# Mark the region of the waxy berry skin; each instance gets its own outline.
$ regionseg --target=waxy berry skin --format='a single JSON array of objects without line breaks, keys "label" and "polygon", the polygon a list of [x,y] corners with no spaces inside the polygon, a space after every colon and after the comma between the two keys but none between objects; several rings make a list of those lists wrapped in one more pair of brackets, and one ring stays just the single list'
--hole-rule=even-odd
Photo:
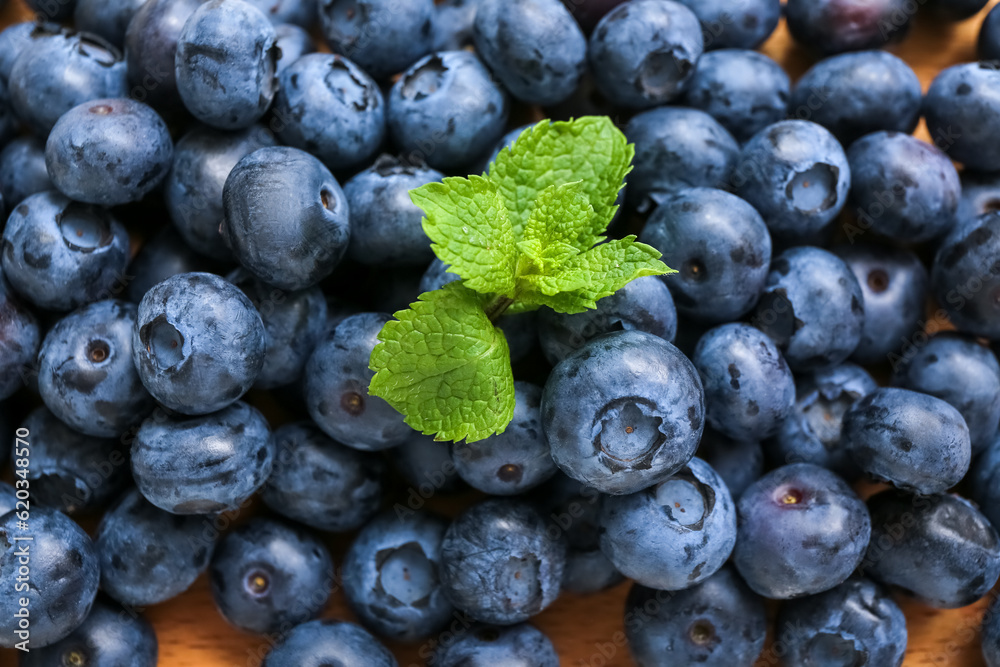
[{"label": "waxy berry skin", "polygon": [[554,460],[564,473],[605,493],[620,495],[637,492],[673,475],[693,456],[704,426],[705,406],[702,384],[694,365],[673,345],[654,335],[638,331],[620,331],[597,337],[558,364],[550,375],[543,392],[541,413],[543,426]]},{"label": "waxy berry skin", "polygon": [[870,580],[855,576],[830,591],[786,603],[782,608],[777,621],[777,638],[788,643],[792,664],[822,664],[829,660],[853,665],[898,667],[902,665],[907,644],[906,620],[902,611],[883,587]]},{"label": "waxy berry skin", "polygon": [[591,35],[587,51],[594,82],[603,95],[617,104],[628,108],[643,109],[665,104],[680,96],[691,77],[704,49],[704,43],[696,15],[681,3],[668,0],[633,0],[614,9],[603,17]]},{"label": "waxy berry skin", "polygon": [[373,519],[363,528],[346,553],[342,577],[347,600],[364,625],[384,637],[397,641],[412,642],[441,631],[453,617],[454,610],[440,583],[441,545],[448,523],[443,517],[423,512],[397,513],[387,512]]},{"label": "waxy berry skin", "polygon": [[[91,538],[71,519],[59,511],[38,506],[31,506],[27,532],[14,511],[0,517],[0,540],[9,545],[0,555],[0,587],[11,592],[0,597],[0,647],[10,648],[20,641],[14,633],[20,627],[16,614],[21,608],[20,600],[27,597],[31,616],[30,646],[41,648],[61,640],[82,624],[90,612],[98,590],[100,570]],[[32,586],[23,591],[16,588],[21,559],[26,553],[28,559]],[[16,546],[14,538],[20,536],[34,537],[29,547]]]},{"label": "waxy berry skin", "polygon": [[586,69],[588,48],[585,37],[568,9],[558,0],[479,0],[473,25],[472,36],[477,52],[499,80],[515,98],[528,103],[549,106],[562,102],[573,93]]},{"label": "waxy berry skin", "polygon": [[439,574],[445,594],[458,610],[481,622],[508,625],[526,620],[549,606],[559,595],[566,557],[566,543],[560,538],[554,539],[547,531],[548,524],[543,516],[531,505],[521,500],[505,499],[487,499],[469,508],[453,521],[446,531],[442,542]]},{"label": "waxy berry skin", "polygon": [[143,384],[158,402],[170,409],[184,414],[197,415],[212,413],[232,404],[251,388],[263,366],[266,352],[266,332],[260,316],[249,299],[233,284],[216,275],[205,273],[186,273],[172,276],[150,289],[140,302],[132,343],[133,359]]},{"label": "waxy berry skin", "polygon": [[695,349],[692,360],[698,370],[705,392],[707,422],[714,429],[732,438],[761,440],[775,434],[792,411],[795,400],[795,383],[790,369],[775,345],[762,331],[746,324],[731,323],[715,327],[704,334]]},{"label": "waxy berry skin", "polygon": [[890,489],[870,497],[868,503],[873,525],[871,544],[861,564],[861,572],[887,585],[898,587],[926,604],[939,609],[959,608],[971,604],[988,593],[1000,575],[1000,539],[995,528],[983,514],[969,501],[952,494],[915,495]]},{"label": "waxy berry skin", "polygon": [[366,451],[382,450],[401,444],[411,436],[414,430],[404,423],[403,416],[382,399],[368,394],[368,386],[375,373],[369,367],[369,359],[377,341],[377,336],[390,316],[382,313],[360,313],[344,319],[317,345],[305,367],[304,376],[304,394],[306,406],[314,422],[329,436],[350,447]]},{"label": "waxy berry skin", "polygon": [[[680,591],[661,591],[634,584],[630,590],[625,605],[625,629],[630,651],[637,664],[643,667],[656,667],[667,664],[704,665],[708,667],[728,667],[753,664],[763,650],[766,636],[767,616],[763,600],[749,589],[732,567],[726,566],[701,583]],[[664,662],[665,655],[670,660],[680,660],[676,663]]]},{"label": "waxy berry skin", "polygon": [[610,496],[604,499],[600,513],[601,548],[618,570],[643,585],[660,590],[677,590],[687,588],[705,580],[721,568],[730,556],[737,537],[736,506],[722,479],[702,460],[694,458],[673,476],[645,490],[627,496]]},{"label": "waxy berry skin", "polygon": [[926,495],[944,492],[959,482],[968,471],[971,458],[970,432],[960,412],[947,402],[927,394],[900,388],[879,388],[859,400],[844,416],[841,442],[857,466],[877,480],[886,481],[900,488]]},{"label": "waxy berry skin", "polygon": [[750,486],[741,497],[738,507],[740,517],[736,545],[733,553],[735,566],[751,589],[763,596],[775,599],[787,599],[820,593],[845,581],[862,561],[872,530],[872,522],[865,504],[841,478],[827,469],[809,463],[795,463],[775,469]]}]

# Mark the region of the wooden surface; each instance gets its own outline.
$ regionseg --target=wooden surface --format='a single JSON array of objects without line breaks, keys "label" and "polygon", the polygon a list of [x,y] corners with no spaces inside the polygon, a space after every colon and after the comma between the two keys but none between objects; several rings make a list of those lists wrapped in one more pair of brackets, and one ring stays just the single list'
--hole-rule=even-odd
[{"label": "wooden surface", "polygon": [[[274,641],[241,633],[226,624],[214,608],[206,579],[203,575],[185,595],[142,611],[154,626],[160,642],[159,664],[164,667],[257,667]],[[567,594],[531,621],[553,640],[565,667],[628,667],[633,665],[624,641],[622,617],[628,582],[601,594],[583,597]],[[978,625],[986,600],[960,610],[938,611],[901,599],[908,620],[909,642],[905,667],[983,667],[979,646]],[[919,16],[906,42],[892,49],[915,69],[925,88],[943,67],[975,59],[975,40],[984,13],[960,24],[939,24]],[[813,62],[807,53],[791,42],[783,24],[762,50],[783,65],[795,80]],[[402,667],[424,666],[430,644],[392,647]],[[341,591],[335,591],[323,616],[351,620]],[[469,498],[432,498],[427,506],[450,515],[469,501]],[[30,16],[18,0],[0,12],[2,25]],[[338,565],[352,535],[332,536],[328,541]],[[780,647],[769,646],[758,663],[759,667],[780,664]],[[0,651],[0,667],[13,667],[17,661],[13,651]],[[917,135],[928,139],[923,123]],[[406,488],[394,491],[405,498]],[[457,618],[455,627],[462,627],[461,620]],[[93,522],[83,522],[92,530]]]}]

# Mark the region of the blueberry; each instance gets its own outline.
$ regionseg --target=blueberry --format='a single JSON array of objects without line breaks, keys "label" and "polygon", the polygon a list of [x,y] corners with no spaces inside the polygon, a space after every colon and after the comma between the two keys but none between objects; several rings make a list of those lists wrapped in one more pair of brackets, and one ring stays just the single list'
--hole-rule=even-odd
[{"label": "blueberry", "polygon": [[32,136],[23,136],[11,140],[0,153],[0,193],[5,204],[12,210],[27,197],[38,192],[54,189],[45,164],[45,143]]},{"label": "blueberry", "polygon": [[458,610],[481,622],[509,625],[526,620],[549,606],[559,595],[566,557],[566,545],[559,535],[550,535],[543,517],[534,507],[524,501],[507,499],[488,499],[472,506],[459,515],[447,529],[441,547],[440,581],[446,595]]},{"label": "blueberry", "polygon": [[961,221],[938,246],[931,273],[931,288],[934,296],[958,330],[975,335],[996,339],[1000,338],[1000,264],[996,259],[1000,250],[1000,212],[990,212],[979,217]]},{"label": "blueberry", "polygon": [[705,407],[702,385],[694,365],[673,345],[654,335],[637,331],[621,331],[597,337],[558,364],[547,379],[542,398],[542,424],[556,464],[568,475],[605,493],[630,494],[665,480],[683,467],[695,452],[704,425]]},{"label": "blueberry", "polygon": [[853,577],[837,587],[821,594],[786,603],[781,609],[777,622],[777,636],[787,650],[785,659],[789,664],[804,665],[840,664],[861,667],[900,667],[903,663],[907,642],[906,620],[902,611],[880,586],[869,580],[859,577]]},{"label": "blueberry", "polygon": [[996,11],[994,6],[987,14],[981,26],[978,37],[977,50],[978,59],[982,61],[995,61],[1000,60],[1000,12]]},{"label": "blueberry", "polygon": [[764,450],[758,441],[732,439],[706,427],[696,455],[710,466],[724,482],[734,501],[738,501],[743,492],[764,473]]},{"label": "blueberry", "polygon": [[774,238],[783,241],[798,241],[811,238],[823,231],[838,215],[846,203],[851,180],[849,163],[841,145],[824,127],[808,121],[790,120],[773,124],[758,133],[745,144],[735,164],[732,180],[736,193],[754,206],[766,222]]},{"label": "blueberry", "polygon": [[257,517],[231,531],[220,540],[212,557],[209,572],[213,598],[219,611],[227,621],[243,631],[260,634],[282,632],[317,615],[326,603],[331,591],[334,576],[333,561],[326,547],[315,537],[302,529],[270,519]]},{"label": "blueberry", "polygon": [[650,216],[640,235],[640,240],[663,252],[663,261],[678,270],[678,274],[660,278],[670,288],[680,313],[702,321],[717,322],[734,320],[752,308],[763,291],[771,260],[772,244],[766,224],[754,208],[745,201],[727,192],[708,188],[683,189],[664,199]]},{"label": "blueberry", "polygon": [[760,130],[785,118],[789,106],[790,84],[789,77],[779,65],[766,55],[755,51],[740,49],[723,49],[706,53],[698,60],[697,68],[685,88],[683,103],[688,106],[706,111],[722,124],[738,141],[745,142]]},{"label": "blueberry", "polygon": [[460,50],[472,44],[473,36],[473,26],[477,10],[481,0],[444,0],[435,4],[433,51]]},{"label": "blueberry", "polygon": [[395,641],[415,641],[439,631],[447,625],[454,612],[439,583],[440,552],[442,540],[449,522],[437,515],[398,511],[381,514],[363,528],[346,553],[343,568],[344,591],[349,605],[364,625],[380,635]]},{"label": "blueberry", "polygon": [[611,587],[621,582],[624,578],[600,548],[600,512],[602,500],[605,496],[592,487],[583,484],[558,472],[550,481],[536,489],[532,496],[540,512],[544,514],[549,522],[549,529],[554,535],[556,530],[565,537],[567,546],[565,566],[563,572],[562,589],[579,594],[594,593]]},{"label": "blueberry", "polygon": [[905,356],[902,363],[894,369],[893,384],[937,397],[949,403],[960,412],[969,430],[973,456],[983,451],[996,435],[1000,416],[1000,366],[994,353],[967,336],[946,332],[931,337],[927,344],[915,349],[913,353]]},{"label": "blueberry", "polygon": [[47,191],[32,195],[19,204],[10,215],[3,233],[3,271],[14,290],[38,307],[62,311],[67,311],[92,301],[111,296],[115,289],[120,289],[128,259],[129,238],[125,228],[104,209],[72,201],[56,191]]},{"label": "blueberry", "polygon": [[732,438],[759,440],[775,434],[792,409],[795,399],[795,383],[787,364],[775,345],[763,332],[747,324],[731,323],[713,328],[704,334],[695,349],[692,360],[700,375],[705,393],[707,423],[718,431]]},{"label": "blueberry", "polygon": [[126,605],[145,607],[171,599],[188,589],[208,566],[214,546],[214,538],[218,529],[213,517],[200,515],[184,516],[169,513],[149,503],[135,488],[125,492],[106,512],[96,530],[94,541],[101,572],[101,587],[110,596]]},{"label": "blueberry", "polygon": [[248,0],[257,8],[275,25],[276,29],[281,25],[290,24],[305,27],[311,27],[318,21],[316,0]]},{"label": "blueberry", "polygon": [[400,3],[389,0],[320,0],[319,9],[323,34],[332,51],[347,57],[376,79],[383,79],[393,74],[401,72],[431,51],[434,35],[434,0],[410,0]]},{"label": "blueberry", "polygon": [[921,114],[922,92],[920,81],[915,72],[900,58],[881,49],[837,55],[820,61],[806,72],[794,87],[788,107],[791,116],[804,120],[810,120],[824,126],[846,147],[863,135],[884,130],[910,134],[915,130]]},{"label": "blueberry", "polygon": [[[22,305],[11,289],[1,270],[0,273],[0,400],[10,397],[34,371],[35,360],[41,337],[37,320],[32,312]],[[3,442],[0,442],[0,448],[6,449]],[[0,455],[0,460],[4,459],[5,455]]]},{"label": "blueberry", "polygon": [[880,388],[863,397],[843,417],[842,442],[857,466],[876,479],[887,481],[898,487],[926,495],[945,491],[959,482],[968,471],[971,455],[969,430],[960,412],[943,400],[919,392],[897,388]]},{"label": "blueberry", "polygon": [[82,665],[126,667],[155,667],[157,663],[158,642],[153,628],[147,620],[141,616],[131,614],[120,606],[98,601],[93,606],[85,621],[65,638],[40,650],[34,650],[24,655],[19,664],[23,667],[50,667],[54,665]]},{"label": "blueberry", "polygon": [[279,90],[275,98],[274,109],[275,129],[282,143],[314,153],[331,170],[353,169],[368,164],[382,145],[386,134],[385,103],[377,83],[353,62],[341,56],[315,53],[301,57],[281,73]]},{"label": "blueberry", "polygon": [[435,649],[432,664],[438,667],[484,667],[496,665],[506,667],[559,667],[559,656],[547,636],[530,624],[522,623],[508,626],[474,625],[451,642],[440,642]]},{"label": "blueberry", "polygon": [[871,497],[868,501],[873,526],[871,542],[861,566],[861,572],[886,584],[897,587],[933,607],[947,609],[967,606],[987,594],[1000,576],[1000,538],[992,524],[970,502],[955,495],[940,494],[927,496],[912,495],[894,490],[886,490]]},{"label": "blueberry", "polygon": [[[956,222],[960,223],[992,211],[1000,209],[1000,186],[999,175],[995,172],[980,172],[969,170],[960,171],[961,193],[958,208],[956,214]],[[3,154],[0,152],[0,188],[3,183]],[[4,198],[8,199],[5,193]]]},{"label": "blueberry", "polygon": [[327,304],[321,290],[315,286],[300,291],[288,292],[256,280],[245,269],[238,269],[226,278],[241,289],[251,301],[260,314],[265,331],[267,350],[263,366],[253,386],[264,389],[286,386],[298,380],[312,351],[325,334],[327,326]]},{"label": "blueberry", "polygon": [[823,368],[841,363],[851,355],[860,341],[865,313],[863,294],[855,276],[844,262],[830,252],[816,247],[803,246],[786,250],[773,261],[765,290],[758,303],[751,321],[774,341],[792,369],[797,371]]},{"label": "blueberry", "polygon": [[985,612],[981,629],[982,645],[982,651],[987,667],[1000,667],[1000,604],[995,597]]},{"label": "blueberry", "polygon": [[[540,318],[537,311],[502,316],[497,320],[497,326],[503,332],[508,344],[512,363],[516,363],[526,357],[534,348],[541,334],[537,323]],[[410,297],[410,301],[415,300],[418,294],[439,289],[448,283],[460,279],[457,274],[449,272],[449,267],[438,259],[434,259],[430,264],[420,280],[417,293]],[[598,304],[597,313],[603,312],[602,308],[610,308],[617,301],[614,295],[601,300]],[[647,279],[641,278],[628,284],[633,286],[630,291],[642,288],[639,283]],[[357,238],[356,233],[353,238]]]},{"label": "blueberry", "polygon": [[346,252],[350,236],[348,203],[337,181],[326,167],[314,156],[294,148],[277,146],[259,149],[242,158],[228,175],[223,192],[225,215],[222,233],[241,264],[262,281],[281,289],[298,290],[314,285],[331,273]]},{"label": "blueberry", "polygon": [[369,369],[369,357],[377,342],[376,336],[389,319],[388,315],[377,313],[361,313],[344,319],[315,349],[306,366],[304,378],[306,405],[310,415],[323,431],[333,438],[351,447],[366,450],[384,449],[403,443],[413,430],[403,422],[403,416],[382,399],[368,394],[368,384],[375,373]]},{"label": "blueberry", "polygon": [[213,274],[201,273],[186,273],[172,276],[150,289],[139,304],[138,318],[133,333],[133,359],[144,386],[164,406],[185,414],[206,414],[226,407],[242,396],[254,383],[263,365],[266,351],[266,333],[260,316],[248,298],[232,284]]},{"label": "blueberry", "polygon": [[209,0],[194,10],[187,20],[178,38],[174,63],[177,89],[185,107],[200,121],[221,129],[239,129],[249,127],[265,114],[277,89],[276,66],[278,55],[275,45],[276,34],[273,26],[261,11],[244,0]]},{"label": "blueberry", "polygon": [[[99,568],[93,544],[83,529],[65,515],[55,510],[35,506],[30,509],[29,529],[25,531],[16,527],[17,515],[13,511],[0,517],[0,541],[5,546],[0,558],[0,587],[8,593],[0,597],[0,645],[9,648],[21,641],[15,634],[19,624],[15,613],[21,609],[20,600],[27,598],[30,617],[30,649],[34,650],[50,645],[66,637],[84,622],[90,611],[98,590]],[[17,582],[18,570],[24,553],[28,553],[30,560],[30,583]],[[15,542],[14,537],[32,537],[31,542]]]},{"label": "blueberry", "polygon": [[30,433],[31,452],[27,475],[31,485],[32,501],[71,514],[100,507],[116,495],[127,481],[128,459],[122,443],[116,439],[85,435],[73,430],[60,421],[46,407],[38,407],[29,414],[20,426]]},{"label": "blueberry", "polygon": [[951,159],[961,163],[968,169],[990,171],[1000,169],[1000,70],[993,62],[958,64],[943,70],[932,82],[924,99],[923,110],[929,132],[938,146],[948,154]]},{"label": "blueberry", "polygon": [[458,475],[472,487],[489,494],[502,496],[522,493],[537,486],[557,472],[540,421],[539,409],[542,390],[538,386],[525,382],[515,382],[515,405],[513,419],[504,432],[474,443],[452,443],[451,453]]},{"label": "blueberry", "polygon": [[261,491],[261,499],[272,510],[288,518],[322,531],[343,532],[360,528],[376,513],[381,503],[386,467],[376,455],[346,447],[329,438],[310,422],[297,422],[282,426],[273,433],[276,446],[273,469]]},{"label": "blueberry", "polygon": [[632,656],[640,667],[664,667],[668,665],[704,665],[708,667],[729,667],[754,664],[764,647],[767,623],[763,601],[744,584],[731,568],[725,567],[701,583],[677,592],[657,591],[635,583],[630,590],[625,604],[625,632]]},{"label": "blueberry", "polygon": [[848,153],[851,177],[851,205],[858,209],[860,218],[876,233],[904,242],[922,242],[945,234],[953,225],[961,189],[958,173],[947,156],[936,147],[909,135],[893,132],[878,132],[865,136],[854,143]]},{"label": "blueberry", "polygon": [[985,448],[972,462],[968,476],[970,484],[969,495],[978,505],[981,511],[988,517],[995,527],[1000,525],[1000,431],[991,437]]},{"label": "blueberry", "polygon": [[167,417],[158,411],[142,423],[132,443],[132,472],[139,490],[154,505],[175,514],[206,514],[236,509],[264,484],[272,469],[276,449],[268,423],[256,409],[243,402],[237,402],[213,414],[190,417]]},{"label": "blueberry", "polygon": [[126,77],[125,64],[119,51],[95,35],[65,31],[38,37],[22,49],[11,69],[8,84],[11,104],[17,116],[41,138],[49,132],[63,114],[78,105],[90,100],[126,96]]},{"label": "blueberry", "polygon": [[138,305],[147,291],[164,280],[180,273],[203,272],[218,272],[221,267],[211,260],[193,250],[184,240],[175,226],[168,224],[147,238],[129,264],[127,272],[131,279],[126,290],[127,298]]},{"label": "blueberry", "polygon": [[175,67],[175,56],[179,39],[186,21],[195,10],[202,4],[204,0],[146,0],[129,23],[125,35],[125,53],[128,86],[132,98],[148,103],[161,112],[175,114],[184,107],[177,86]]},{"label": "blueberry", "polygon": [[306,665],[339,664],[348,667],[398,667],[398,663],[390,652],[370,634],[355,624],[328,619],[311,621],[297,626],[263,659],[262,667],[302,667]]},{"label": "blueberry", "polygon": [[688,6],[700,18],[706,49],[738,48],[754,49],[763,44],[775,30],[782,12],[782,5],[779,0],[751,0],[735,4],[728,0],[678,0],[683,4]]},{"label": "blueberry", "polygon": [[509,112],[509,103],[505,92],[492,81],[489,73],[477,57],[466,51],[445,51],[426,56],[409,68],[393,86],[389,95],[387,119],[390,137],[411,163],[422,160],[435,169],[457,170],[473,164],[494,147],[504,132]]},{"label": "blueberry", "polygon": [[219,231],[224,218],[223,191],[227,177],[241,158],[261,148],[275,146],[275,140],[269,131],[257,125],[237,132],[224,132],[201,125],[186,134],[176,143],[172,167],[164,183],[164,202],[174,225],[191,248],[200,253],[219,260],[232,259],[232,252]]},{"label": "blueberry", "polygon": [[784,10],[790,33],[795,40],[804,46],[825,55],[883,47],[901,41],[908,32],[915,10],[906,0],[788,0]]},{"label": "blueberry", "polygon": [[[317,46],[308,31],[304,28],[288,22],[275,25],[276,37],[275,43],[280,55],[276,63],[276,73],[279,77],[286,69],[302,56],[316,52]],[[281,86],[279,78],[279,89],[275,99],[281,94],[283,86]]]},{"label": "blueberry", "polygon": [[450,494],[467,488],[460,476],[450,454],[448,443],[435,441],[432,436],[426,436],[414,430],[411,437],[393,450],[392,460],[398,472],[410,486],[408,498],[415,494],[428,497],[437,493]]},{"label": "blueberry", "polygon": [[9,24],[0,33],[0,81],[7,83],[13,64],[17,57],[24,48],[38,38],[59,30],[58,26],[45,26],[35,21],[28,20]]},{"label": "blueberry", "polygon": [[[127,99],[97,99],[74,107],[61,116],[48,136],[45,153],[48,173],[57,188],[71,198],[81,202],[111,206],[140,200],[163,180],[171,164],[173,145],[166,125],[150,106]],[[130,142],[121,142],[123,136],[130,137]]]},{"label": "blueberry", "polygon": [[796,400],[791,414],[782,424],[776,436],[766,443],[768,457],[774,465],[805,462],[828,468],[849,481],[859,477],[860,471],[841,439],[844,416],[859,400],[877,389],[878,385],[865,369],[852,363],[846,363],[800,375],[796,383]]},{"label": "blueberry", "polygon": [[669,195],[687,188],[722,188],[728,186],[739,155],[739,145],[729,132],[711,116],[703,111],[681,107],[661,107],[638,114],[629,121],[624,130],[629,141],[635,144],[634,168],[627,178],[628,187],[627,196],[630,204],[641,212],[649,211]]},{"label": "blueberry", "polygon": [[928,291],[928,273],[917,256],[907,249],[862,243],[853,243],[834,247],[831,251],[845,262],[854,274],[862,290],[865,313],[860,342],[850,357],[858,363],[868,364],[888,360],[894,367],[900,359],[896,352],[909,343],[913,335],[922,328],[921,323]]},{"label": "blueberry", "polygon": [[730,556],[737,538],[736,506],[725,484],[715,471],[702,460],[693,458],[674,475],[646,489],[630,495],[606,497],[603,502],[600,517],[600,547],[620,572],[645,586],[663,590],[681,590],[703,581],[720,569]]},{"label": "blueberry", "polygon": [[590,38],[588,48],[590,67],[597,87],[603,95],[618,105],[640,109],[656,106],[669,102],[680,96],[693,73],[704,47],[697,16],[683,4],[669,0],[632,0],[613,9],[600,20]]},{"label": "blueberry", "polygon": [[73,23],[76,30],[97,35],[119,49],[123,48],[127,28],[132,18],[146,0],[75,0]]},{"label": "blueberry", "polygon": [[863,502],[842,479],[827,469],[809,463],[796,463],[775,469],[758,480],[745,491],[738,504],[739,520],[737,542],[733,553],[735,566],[750,588],[768,598],[786,599],[819,593],[843,583],[861,562],[869,542],[873,523]]},{"label": "blueberry", "polygon": [[5,144],[11,140],[18,132],[20,123],[14,114],[10,106],[9,99],[9,94],[6,83],[0,80],[0,142]]},{"label": "blueberry", "polygon": [[560,0],[479,0],[473,27],[473,38],[477,52],[499,80],[514,97],[529,104],[552,105],[563,101],[574,92],[586,68],[588,45],[580,27]]},{"label": "blueberry", "polygon": [[550,363],[554,365],[598,335],[618,330],[639,330],[656,335],[669,342],[674,342],[677,326],[677,315],[672,297],[665,281],[656,276],[645,276],[628,283],[614,294],[599,301],[596,309],[577,314],[563,314],[544,308],[539,311],[538,336],[544,353]]},{"label": "blueberry", "polygon": [[39,367],[38,390],[44,402],[57,417],[81,433],[101,437],[117,437],[130,426],[139,422],[153,407],[153,400],[143,387],[132,361],[132,329],[136,320],[137,307],[133,304],[117,300],[106,300],[93,303],[63,318],[47,333],[40,350],[38,360]]},{"label": "blueberry", "polygon": [[429,240],[422,228],[423,212],[410,201],[408,192],[427,183],[439,181],[444,177],[441,173],[418,164],[413,164],[384,154],[372,166],[356,175],[345,183],[344,190],[350,212],[351,238],[348,254],[353,260],[366,264],[383,265],[424,265],[433,258]]}]

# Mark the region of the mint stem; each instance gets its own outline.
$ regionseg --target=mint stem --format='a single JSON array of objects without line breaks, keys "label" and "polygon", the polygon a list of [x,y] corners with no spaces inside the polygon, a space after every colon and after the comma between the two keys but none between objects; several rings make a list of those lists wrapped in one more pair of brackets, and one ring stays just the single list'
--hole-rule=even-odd
[{"label": "mint stem", "polygon": [[504,296],[498,296],[489,304],[483,309],[488,318],[492,323],[496,322],[498,318],[502,316],[505,311],[514,303],[514,299]]}]

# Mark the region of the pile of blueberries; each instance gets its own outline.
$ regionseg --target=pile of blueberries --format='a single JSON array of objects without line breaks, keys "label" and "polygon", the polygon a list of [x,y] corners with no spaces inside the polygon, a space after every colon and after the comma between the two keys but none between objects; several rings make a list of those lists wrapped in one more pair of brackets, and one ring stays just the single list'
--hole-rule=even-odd
[{"label": "pile of blueberries", "polygon": [[[904,39],[913,20],[945,25],[980,13],[985,0],[189,0],[28,0],[40,18],[0,31],[0,192],[5,212],[0,257],[0,458],[8,484],[0,481],[0,647],[29,647],[21,665],[155,666],[158,641],[142,610],[182,594],[206,570],[217,607],[229,624],[261,638],[265,667],[396,666],[385,644],[413,643],[433,667],[555,667],[560,662],[548,637],[526,622],[567,591],[582,596],[631,580],[623,639],[576,637],[594,667],[629,652],[642,666],[901,665],[908,638],[900,595],[940,609],[967,606],[988,595],[1000,573],[1000,60],[1000,8],[982,24],[978,61],[945,68],[924,93],[911,67],[882,48]],[[532,121],[596,114],[614,117],[637,151],[612,234],[639,233],[677,274],[637,279],[587,313],[566,316],[547,310],[501,318],[517,378],[515,418],[505,432],[476,443],[441,443],[410,429],[392,407],[367,393],[370,353],[389,314],[456,277],[434,256],[407,191],[450,175],[478,173]],[[815,63],[794,86],[780,66],[757,50],[782,20]],[[985,662],[1000,667],[1000,602],[986,613],[982,635]],[[333,593],[342,590],[359,624],[318,618]],[[429,510],[427,504],[463,510],[451,520]],[[911,137],[923,117],[932,142]]]}]

